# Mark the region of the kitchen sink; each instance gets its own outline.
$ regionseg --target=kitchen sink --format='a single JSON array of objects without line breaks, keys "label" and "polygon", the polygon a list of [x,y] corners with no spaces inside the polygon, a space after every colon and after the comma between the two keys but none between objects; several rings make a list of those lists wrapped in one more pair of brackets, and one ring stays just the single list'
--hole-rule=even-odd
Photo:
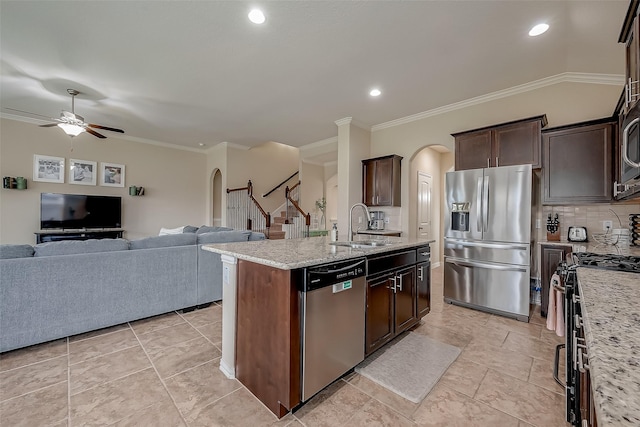
[{"label": "kitchen sink", "polygon": [[332,242],[329,244],[336,246],[344,246],[361,249],[364,248],[372,248],[376,247],[385,246],[391,244],[390,242],[378,240],[360,240],[356,241],[342,241]]}]

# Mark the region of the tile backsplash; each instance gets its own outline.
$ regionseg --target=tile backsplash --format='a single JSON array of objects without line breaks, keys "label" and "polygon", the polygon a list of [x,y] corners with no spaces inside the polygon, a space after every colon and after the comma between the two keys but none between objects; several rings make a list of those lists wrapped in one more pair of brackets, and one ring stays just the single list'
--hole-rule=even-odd
[{"label": "tile backsplash", "polygon": [[541,216],[539,218],[542,226],[538,229],[538,241],[546,241],[546,223],[548,215],[552,213],[552,218],[557,213],[559,218],[560,226],[560,235],[562,240],[566,240],[568,233],[568,227],[573,226],[582,226],[587,228],[589,240],[592,240],[593,233],[603,233],[603,221],[612,221],[613,229],[618,229],[620,228],[629,229],[629,214],[640,214],[640,202],[632,204],[602,204],[559,206],[542,206]]}]

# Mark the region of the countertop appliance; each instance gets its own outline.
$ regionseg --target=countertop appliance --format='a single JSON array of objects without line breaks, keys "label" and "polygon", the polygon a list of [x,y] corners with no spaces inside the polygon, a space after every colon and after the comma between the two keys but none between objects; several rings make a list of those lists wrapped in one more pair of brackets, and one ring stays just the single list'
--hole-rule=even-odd
[{"label": "countertop appliance", "polygon": [[372,211],[370,212],[371,216],[371,220],[369,224],[369,229],[374,230],[384,230],[385,226],[385,213],[382,211]]},{"label": "countertop appliance", "polygon": [[325,387],[364,360],[365,340],[366,258],[357,258],[306,268],[304,284],[301,291],[302,347],[302,401],[306,401]]},{"label": "countertop appliance", "polygon": [[[565,387],[566,399],[566,421],[577,427],[584,425],[594,425],[595,415],[595,410],[589,398],[590,388],[588,373],[588,356],[584,336],[579,290],[576,273],[576,267],[586,267],[626,272],[640,273],[640,257],[634,256],[583,252],[570,255],[559,265],[557,271],[561,279],[557,289],[565,294],[565,343],[557,346],[554,369],[554,377],[559,384]],[[562,382],[558,377],[559,356],[560,350],[565,347],[565,368],[566,382]]]},{"label": "countertop appliance", "polygon": [[587,232],[587,231],[586,227],[582,227],[570,226],[568,230],[568,241],[575,242],[584,242],[588,241]]},{"label": "countertop appliance", "polygon": [[528,321],[530,313],[530,239],[532,226],[531,215],[532,172],[531,164],[450,172],[446,174],[445,199],[444,298],[446,302],[465,306],[515,318],[522,321]]}]

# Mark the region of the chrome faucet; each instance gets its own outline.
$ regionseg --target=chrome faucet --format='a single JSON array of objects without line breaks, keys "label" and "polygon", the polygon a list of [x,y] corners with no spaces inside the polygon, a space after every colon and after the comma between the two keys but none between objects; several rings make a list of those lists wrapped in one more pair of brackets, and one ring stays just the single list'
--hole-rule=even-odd
[{"label": "chrome faucet", "polygon": [[365,204],[361,203],[355,203],[351,208],[349,212],[348,236],[348,241],[352,241],[353,239],[352,222],[352,214],[355,207],[359,206],[363,208],[366,214],[367,224],[369,224],[371,220],[370,212],[369,212],[368,208]]}]

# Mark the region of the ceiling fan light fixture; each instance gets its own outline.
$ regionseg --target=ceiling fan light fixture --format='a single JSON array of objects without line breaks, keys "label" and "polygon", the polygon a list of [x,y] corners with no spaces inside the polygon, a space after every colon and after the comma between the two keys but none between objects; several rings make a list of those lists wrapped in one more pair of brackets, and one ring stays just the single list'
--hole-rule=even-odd
[{"label": "ceiling fan light fixture", "polygon": [[72,137],[74,137],[85,131],[85,129],[81,126],[79,126],[74,124],[64,123],[60,123],[56,125],[61,128],[68,135]]}]

